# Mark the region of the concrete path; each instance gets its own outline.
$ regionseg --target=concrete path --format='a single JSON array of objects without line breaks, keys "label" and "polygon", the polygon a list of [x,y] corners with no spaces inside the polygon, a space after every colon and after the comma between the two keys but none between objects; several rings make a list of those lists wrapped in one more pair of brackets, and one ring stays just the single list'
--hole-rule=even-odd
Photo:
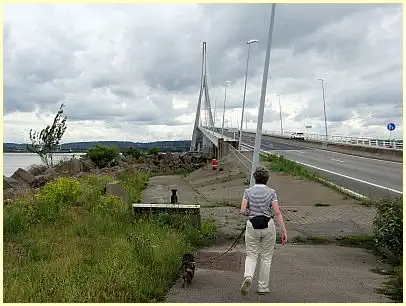
[{"label": "concrete path", "polygon": [[[365,249],[328,245],[304,245],[289,243],[284,247],[277,244],[272,265],[271,280],[271,293],[266,296],[259,296],[254,292],[245,297],[241,296],[239,289],[242,281],[245,249],[243,244],[239,245],[232,252],[210,264],[199,264],[192,285],[183,290],[178,282],[169,290],[166,302],[390,302],[390,300],[376,293],[375,289],[383,283],[385,276],[370,272],[377,267],[376,258]],[[295,236],[306,237],[341,237],[349,235],[360,235],[371,234],[374,210],[358,203],[329,188],[313,182],[299,180],[283,174],[271,174],[270,184],[277,192],[288,231],[288,237],[291,241]],[[179,203],[200,203],[202,218],[215,218],[219,237],[224,243],[198,252],[197,257],[202,259],[209,258],[227,250],[233,241],[228,239],[235,238],[240,232],[246,221],[245,217],[238,214],[242,194],[248,183],[247,178],[233,160],[219,164],[225,171],[213,171],[209,168],[199,170],[187,176],[170,176],[152,177],[147,188],[144,192],[144,203],[160,203],[169,202],[171,188],[176,187],[179,191]],[[315,206],[321,203],[328,205],[324,207]]]},{"label": "concrete path", "polygon": [[[271,270],[270,283],[270,294],[263,296],[256,294],[255,289],[256,280],[254,277],[253,288],[247,296],[242,296],[239,291],[244,271],[244,246],[240,245],[235,253],[240,255],[234,255],[235,263],[234,268],[219,258],[215,269],[198,266],[192,284],[183,289],[179,280],[168,293],[166,302],[182,303],[211,302],[225,303],[232,302],[281,302],[285,303],[304,302],[334,302],[338,303],[377,302],[390,302],[390,300],[376,293],[374,289],[379,287],[385,277],[370,271],[376,264],[376,258],[364,249],[334,246],[292,245],[283,246],[277,244]],[[213,254],[227,250],[229,245],[202,250],[199,252],[209,252]]]}]

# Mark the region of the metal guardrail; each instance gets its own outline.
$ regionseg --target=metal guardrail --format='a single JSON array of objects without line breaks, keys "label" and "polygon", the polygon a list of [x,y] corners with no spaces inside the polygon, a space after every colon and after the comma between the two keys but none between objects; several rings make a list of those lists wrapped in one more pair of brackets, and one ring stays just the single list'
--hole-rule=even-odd
[{"label": "metal guardrail", "polygon": [[[345,136],[339,135],[333,135],[328,137],[328,143],[340,143],[350,145],[356,145],[361,146],[382,148],[396,150],[403,150],[403,140],[383,140],[370,138],[360,137]],[[262,135],[266,135],[282,137],[290,139],[294,133],[292,132],[284,132],[282,135],[280,132],[264,130]],[[321,141],[326,141],[325,135],[313,134],[307,133],[303,133],[305,140]],[[249,129],[245,129],[242,131],[252,133],[256,133],[256,130]]]},{"label": "metal guardrail", "polygon": [[[333,135],[328,137],[328,142],[333,143],[341,143],[351,145],[359,145],[363,146],[385,148],[390,149],[403,150],[403,141],[395,140],[384,140],[369,138],[364,138],[348,136],[337,135]],[[326,139],[325,135],[303,133],[305,138],[305,139],[319,141],[325,141]],[[271,131],[264,131],[264,134],[279,136],[290,138],[293,132],[284,132],[283,136],[280,132]]]},{"label": "metal guardrail", "polygon": [[252,166],[252,162],[251,160],[236,149],[230,144],[229,145],[229,152],[240,161],[241,164],[249,171],[251,171]]}]

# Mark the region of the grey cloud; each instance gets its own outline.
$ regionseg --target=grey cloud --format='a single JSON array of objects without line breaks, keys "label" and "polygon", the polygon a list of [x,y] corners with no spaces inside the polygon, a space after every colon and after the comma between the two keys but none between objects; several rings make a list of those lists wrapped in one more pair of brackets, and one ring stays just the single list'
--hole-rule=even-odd
[{"label": "grey cloud", "polygon": [[[65,101],[71,120],[102,120],[106,122],[134,122],[138,124],[178,126],[183,124],[174,118],[183,115],[193,115],[196,109],[201,71],[201,42],[207,41],[212,104],[216,101],[218,113],[222,111],[225,80],[233,81],[227,99],[226,109],[241,107],[246,59],[246,40],[259,39],[259,43],[252,46],[246,102],[247,108],[258,108],[271,4],[199,4],[67,5],[18,5],[7,4],[5,16],[4,41],[4,105],[5,115],[15,111],[49,110]],[[362,120],[373,122],[384,107],[398,112],[402,110],[402,52],[401,32],[393,31],[400,19],[401,6],[382,4],[277,4],[267,99],[276,102],[276,94],[281,94],[283,102],[296,104],[295,112],[283,115],[297,121],[308,119],[323,120],[321,92],[317,77],[326,78],[326,95],[330,124],[350,119],[354,110],[363,115],[364,108],[374,105],[372,118]],[[376,41],[367,35],[376,31],[383,18],[392,18],[394,24],[386,23],[388,34],[380,31]],[[189,102],[187,109],[172,109],[172,96]],[[270,112],[268,118],[278,118],[279,114]]]}]

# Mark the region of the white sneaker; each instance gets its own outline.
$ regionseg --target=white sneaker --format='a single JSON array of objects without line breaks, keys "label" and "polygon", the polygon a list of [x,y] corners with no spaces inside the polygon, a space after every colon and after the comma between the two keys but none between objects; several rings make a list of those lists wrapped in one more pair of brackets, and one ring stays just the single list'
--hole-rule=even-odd
[{"label": "white sneaker", "polygon": [[246,277],[244,280],[240,290],[241,290],[241,294],[243,295],[247,295],[249,292],[251,287],[252,281],[253,280],[249,277]]}]

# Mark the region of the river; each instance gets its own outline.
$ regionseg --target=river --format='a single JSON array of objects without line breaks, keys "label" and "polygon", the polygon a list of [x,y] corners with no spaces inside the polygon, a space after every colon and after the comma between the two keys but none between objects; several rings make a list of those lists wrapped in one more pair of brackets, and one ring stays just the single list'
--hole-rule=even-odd
[{"label": "river", "polygon": [[[3,174],[8,177],[12,175],[18,168],[22,168],[27,170],[30,166],[34,164],[38,165],[43,164],[40,158],[37,154],[31,153],[3,153]],[[85,154],[85,153],[58,153],[53,156],[54,164],[61,160],[69,160],[73,155],[78,156]]]}]

